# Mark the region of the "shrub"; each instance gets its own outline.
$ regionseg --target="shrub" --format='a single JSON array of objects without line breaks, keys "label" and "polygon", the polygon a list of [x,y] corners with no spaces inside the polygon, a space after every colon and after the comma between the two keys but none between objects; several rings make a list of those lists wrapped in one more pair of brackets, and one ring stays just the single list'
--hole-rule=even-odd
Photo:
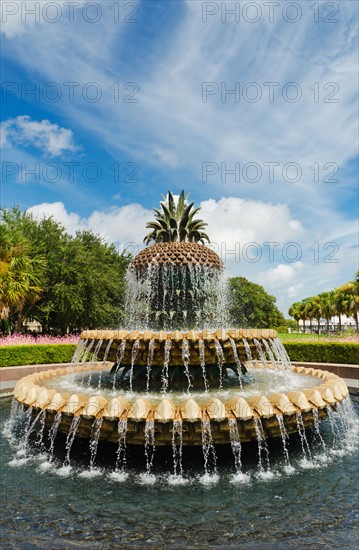
[{"label": "shrub", "polygon": [[351,342],[303,342],[285,341],[283,344],[289,356],[292,361],[303,362],[331,363],[338,364],[357,364],[359,356],[359,344]]},{"label": "shrub", "polygon": [[287,334],[288,332],[287,326],[283,325],[275,327],[276,332],[281,335],[282,334]]},{"label": "shrub", "polygon": [[0,346],[0,367],[27,365],[41,364],[62,363],[66,363],[70,362],[76,348],[76,344],[54,344],[50,345],[38,344],[40,345],[32,344],[30,345],[4,346]]}]

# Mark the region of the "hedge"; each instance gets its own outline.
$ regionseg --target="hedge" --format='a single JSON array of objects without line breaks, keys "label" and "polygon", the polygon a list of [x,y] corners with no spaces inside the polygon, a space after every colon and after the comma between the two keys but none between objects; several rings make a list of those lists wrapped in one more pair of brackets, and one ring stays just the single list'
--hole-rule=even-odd
[{"label": "hedge", "polygon": [[[358,364],[359,360],[359,344],[355,343],[331,342],[302,342],[286,341],[283,344],[289,356],[292,361],[343,364]],[[50,345],[46,344],[32,345],[0,346],[0,367],[23,365],[45,364],[58,363],[66,363],[70,362],[76,348],[76,344],[54,344]]]},{"label": "hedge", "polygon": [[21,365],[48,364],[55,363],[69,363],[76,348],[76,344],[32,344],[30,345],[4,346],[0,346],[0,367],[16,366]]},{"label": "hedge", "polygon": [[285,341],[283,344],[289,356],[292,361],[301,362],[334,363],[332,364],[359,364],[359,344],[351,342],[346,343],[342,342],[303,342]]}]

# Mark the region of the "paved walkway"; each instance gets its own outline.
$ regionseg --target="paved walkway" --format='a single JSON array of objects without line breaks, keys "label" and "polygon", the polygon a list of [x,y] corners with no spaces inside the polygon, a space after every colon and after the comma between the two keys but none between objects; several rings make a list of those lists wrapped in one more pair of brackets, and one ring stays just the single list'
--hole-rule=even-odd
[{"label": "paved walkway", "polygon": [[[7,397],[12,395],[14,387],[19,379],[32,373],[44,371],[52,369],[63,368],[68,366],[71,364],[67,363],[65,364],[59,364],[37,365],[26,366],[6,367],[0,368],[0,397]],[[314,363],[292,362],[293,365],[325,370],[332,372],[344,379],[351,394],[358,395],[359,393],[359,365],[354,365],[322,363]]]},{"label": "paved walkway", "polygon": [[16,384],[19,379],[25,376],[38,372],[47,371],[47,370],[64,368],[69,366],[69,363],[63,364],[55,363],[57,364],[38,365],[18,366],[8,367],[4,367],[0,368],[0,397],[7,397],[12,395]]}]

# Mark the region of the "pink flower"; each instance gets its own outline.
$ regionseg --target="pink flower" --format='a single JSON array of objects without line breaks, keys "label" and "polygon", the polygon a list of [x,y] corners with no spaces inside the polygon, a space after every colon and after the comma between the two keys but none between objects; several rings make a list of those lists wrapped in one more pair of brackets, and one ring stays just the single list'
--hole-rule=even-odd
[{"label": "pink flower", "polygon": [[0,346],[11,345],[18,345],[41,344],[77,344],[79,340],[79,335],[57,336],[45,335],[41,335],[34,337],[30,335],[22,334],[15,334],[10,336],[0,337]]}]

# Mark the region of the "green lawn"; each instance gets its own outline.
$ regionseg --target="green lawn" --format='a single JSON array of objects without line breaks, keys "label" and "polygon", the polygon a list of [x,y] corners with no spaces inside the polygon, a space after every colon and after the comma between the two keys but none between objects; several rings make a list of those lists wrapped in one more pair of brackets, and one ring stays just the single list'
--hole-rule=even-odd
[{"label": "green lawn", "polygon": [[[283,341],[292,340],[316,341],[330,338],[331,340],[334,336],[329,336],[325,334],[313,334],[293,333],[278,333],[278,337]],[[337,339],[337,336],[333,338]]]},{"label": "green lawn", "polygon": [[315,342],[320,341],[324,342],[328,341],[337,342],[359,342],[359,337],[354,332],[346,333],[322,334],[313,334],[305,333],[307,334],[299,333],[278,333],[278,338],[284,342],[293,340],[298,341]]}]

